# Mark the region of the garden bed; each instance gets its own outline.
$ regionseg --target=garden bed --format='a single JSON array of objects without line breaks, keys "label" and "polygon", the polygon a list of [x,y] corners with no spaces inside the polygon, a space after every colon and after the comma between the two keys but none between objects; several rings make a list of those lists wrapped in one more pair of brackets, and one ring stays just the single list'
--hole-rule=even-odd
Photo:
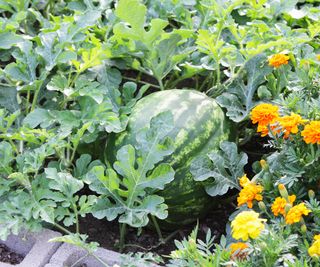
[{"label": "garden bed", "polygon": [[0,262],[12,264],[10,265],[16,265],[20,263],[21,263],[24,258],[24,256],[15,252],[10,249],[5,245],[4,244],[0,244]]},{"label": "garden bed", "polygon": [[[180,240],[187,237],[198,223],[195,223],[182,227],[174,231],[162,231],[164,238],[169,237],[169,239],[163,244],[159,243],[159,238],[154,229],[144,228],[138,236],[137,230],[133,228],[129,228],[126,237],[126,244],[122,253],[148,252],[152,252],[160,255],[164,255],[168,256],[175,248],[174,239]],[[99,220],[91,216],[87,216],[86,218],[82,218],[80,223],[83,233],[89,234],[89,241],[96,241],[104,248],[115,251],[119,251],[119,224],[115,222],[109,222],[106,220]],[[199,220],[199,239],[204,238],[208,230],[210,228],[214,237],[217,242],[222,234],[226,235],[226,224],[231,213],[234,211],[235,207],[231,203],[224,205],[220,205],[209,213],[205,218]]]},{"label": "garden bed", "polygon": [[[106,265],[121,264],[125,267],[150,262],[169,267],[202,266],[319,266],[320,248],[320,196],[319,192],[320,152],[320,3],[316,0],[151,0],[86,1],[82,0],[8,0],[0,1],[0,226],[0,258],[9,263],[0,262],[0,266],[37,267],[61,267],[65,265],[80,267],[100,267],[103,257]],[[53,229],[33,234],[24,230]]]}]

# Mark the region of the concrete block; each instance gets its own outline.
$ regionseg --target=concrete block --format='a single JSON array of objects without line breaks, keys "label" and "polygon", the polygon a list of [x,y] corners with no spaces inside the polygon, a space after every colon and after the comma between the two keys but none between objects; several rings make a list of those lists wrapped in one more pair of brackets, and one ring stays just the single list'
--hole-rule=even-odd
[{"label": "concrete block", "polygon": [[[87,254],[86,251],[80,248],[73,246],[69,244],[64,244],[60,246],[60,247],[52,257],[49,263],[44,267],[68,267],[72,266],[77,267],[81,265],[81,264],[85,264],[89,267],[104,267],[104,265],[92,256],[83,257]],[[95,254],[97,256],[104,262],[109,266],[113,266],[116,264],[120,266],[122,261],[121,256],[119,253],[102,248],[98,248]],[[146,265],[137,265],[137,267],[156,267],[159,265],[151,264]],[[77,262],[76,266],[74,264]],[[79,259],[84,258],[81,260]]]},{"label": "concrete block", "polygon": [[40,232],[33,233],[25,231],[23,231],[18,235],[10,235],[6,241],[0,240],[0,243],[5,245],[13,251],[24,256],[25,256],[23,260],[20,264],[16,265],[12,265],[7,263],[0,262],[0,267],[42,267],[49,262],[50,258],[56,251],[61,244],[62,243],[51,242],[47,242],[52,238],[59,236],[62,234],[51,230],[45,229]]}]

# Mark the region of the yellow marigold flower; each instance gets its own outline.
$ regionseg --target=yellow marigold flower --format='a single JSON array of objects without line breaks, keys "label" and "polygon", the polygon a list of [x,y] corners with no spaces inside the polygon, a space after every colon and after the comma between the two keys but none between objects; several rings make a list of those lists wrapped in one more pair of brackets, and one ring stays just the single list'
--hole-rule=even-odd
[{"label": "yellow marigold flower", "polygon": [[307,144],[316,144],[314,143],[320,144],[320,121],[311,121],[310,123],[305,126],[303,131],[301,132],[301,136],[303,136],[304,140]]},{"label": "yellow marigold flower", "polygon": [[255,183],[251,183],[249,184],[248,184],[241,190],[237,199],[238,205],[239,206],[240,206],[246,203],[249,208],[252,208],[254,200],[261,201],[263,198],[261,194],[263,190],[263,187],[260,185],[256,185]]},{"label": "yellow marigold flower", "polygon": [[240,183],[241,187],[246,187],[244,186],[250,183],[250,181],[245,173],[239,180],[240,180]]},{"label": "yellow marigold flower", "polygon": [[238,206],[240,206],[247,203],[248,207],[252,208],[254,200],[261,201],[263,198],[261,194],[264,188],[260,185],[258,185],[254,182],[249,180],[246,174],[240,178],[240,185],[244,188],[240,191],[239,196],[237,199],[238,203]]},{"label": "yellow marigold flower", "polygon": [[253,239],[256,239],[264,228],[264,224],[262,223],[266,221],[267,220],[259,218],[259,214],[254,211],[250,210],[252,211],[243,211],[237,215],[233,221],[231,223],[232,233],[232,237],[237,240],[241,239],[244,241],[248,240],[249,237]]},{"label": "yellow marigold flower", "polygon": [[284,116],[277,119],[279,120],[277,120],[282,129],[284,133],[284,138],[288,138],[290,133],[294,134],[298,133],[298,125],[300,125],[304,123],[305,122],[300,115],[293,113],[292,112],[290,116]]},{"label": "yellow marigold flower", "polygon": [[319,60],[320,62],[320,54],[316,55],[317,60]]},{"label": "yellow marigold flower", "polygon": [[292,207],[288,212],[285,217],[285,220],[287,224],[292,224],[296,223],[300,221],[303,215],[307,215],[312,211],[308,209],[307,208],[304,203],[301,203],[297,205]]},{"label": "yellow marigold flower", "polygon": [[253,108],[250,114],[253,125],[254,124],[258,123],[260,127],[261,126],[266,126],[272,123],[279,117],[279,112],[278,114],[279,108],[276,106],[271,104],[265,103],[261,104],[260,104]]},{"label": "yellow marigold flower", "polygon": [[[285,198],[281,197],[277,197],[271,207],[271,209],[274,215],[277,216],[280,214],[285,215],[285,207],[287,203],[287,200]],[[288,196],[290,204],[293,205],[293,203],[296,199],[296,196],[294,195]]]},{"label": "yellow marigold flower", "polygon": [[269,65],[275,67],[275,68],[279,68],[282,65],[288,64],[288,59],[289,61],[290,57],[284,54],[274,54],[274,55],[270,57],[268,61],[269,61]]},{"label": "yellow marigold flower", "polygon": [[319,234],[314,236],[314,240],[313,244],[309,247],[308,252],[311,257],[319,257],[320,255],[320,236]]}]

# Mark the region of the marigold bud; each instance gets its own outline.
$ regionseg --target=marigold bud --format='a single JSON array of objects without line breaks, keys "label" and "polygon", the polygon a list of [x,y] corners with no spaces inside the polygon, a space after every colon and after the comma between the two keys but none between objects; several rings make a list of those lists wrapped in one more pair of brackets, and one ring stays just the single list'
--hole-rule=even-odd
[{"label": "marigold bud", "polygon": [[258,204],[259,207],[262,212],[266,212],[266,206],[263,201],[259,201]]},{"label": "marigold bud", "polygon": [[304,235],[307,231],[307,228],[305,224],[302,224],[301,229],[301,231]]},{"label": "marigold bud", "polygon": [[285,205],[285,214],[287,214],[290,209],[291,209],[292,205],[288,203]]},{"label": "marigold bud", "polygon": [[267,170],[268,169],[268,165],[266,161],[263,159],[261,161],[260,159],[260,164],[263,170]]},{"label": "marigold bud", "polygon": [[283,184],[279,184],[278,187],[279,191],[281,196],[287,200],[288,200],[288,193],[284,185]]},{"label": "marigold bud", "polygon": [[310,199],[314,199],[315,197],[315,192],[312,190],[308,190],[308,195]]}]

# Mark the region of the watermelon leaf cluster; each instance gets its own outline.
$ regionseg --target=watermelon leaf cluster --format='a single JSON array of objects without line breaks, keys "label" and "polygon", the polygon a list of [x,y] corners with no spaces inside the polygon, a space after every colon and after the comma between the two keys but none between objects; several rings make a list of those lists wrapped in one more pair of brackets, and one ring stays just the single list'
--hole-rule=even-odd
[{"label": "watermelon leaf cluster", "polygon": [[232,81],[227,87],[227,90],[221,95],[217,97],[217,102],[223,107],[227,109],[226,115],[235,122],[240,122],[246,119],[254,105],[254,97],[255,93],[261,84],[265,82],[266,80],[265,76],[272,72],[272,68],[266,64],[267,61],[265,55],[261,54],[254,57],[247,62],[239,73]]},{"label": "watermelon leaf cluster", "polygon": [[97,204],[93,209],[92,214],[99,219],[106,217],[110,221],[116,219],[119,215],[119,222],[135,227],[141,227],[147,225],[149,221],[148,215],[152,215],[160,219],[164,219],[168,216],[167,206],[164,202],[164,198],[154,193],[157,190],[162,190],[166,184],[170,183],[174,178],[174,171],[170,165],[166,163],[160,163],[155,167],[156,164],[162,161],[164,157],[169,155],[173,152],[174,148],[172,140],[167,135],[172,131],[174,124],[172,115],[170,111],[161,113],[153,118],[150,122],[150,127],[144,128],[140,130],[136,137],[137,141],[136,147],[130,144],[122,146],[118,151],[113,166],[106,169],[102,166],[95,166],[89,173],[87,177],[91,180],[90,189],[100,194]]},{"label": "watermelon leaf cluster", "polygon": [[248,156],[243,152],[238,153],[237,145],[233,142],[223,141],[220,145],[220,151],[211,151],[205,155],[201,155],[195,158],[192,163],[190,170],[194,177],[195,181],[204,181],[208,180],[205,188],[207,193],[211,196],[224,195],[230,189],[235,188],[240,190],[238,179],[243,176],[244,172],[243,170],[244,166],[248,163]]}]

